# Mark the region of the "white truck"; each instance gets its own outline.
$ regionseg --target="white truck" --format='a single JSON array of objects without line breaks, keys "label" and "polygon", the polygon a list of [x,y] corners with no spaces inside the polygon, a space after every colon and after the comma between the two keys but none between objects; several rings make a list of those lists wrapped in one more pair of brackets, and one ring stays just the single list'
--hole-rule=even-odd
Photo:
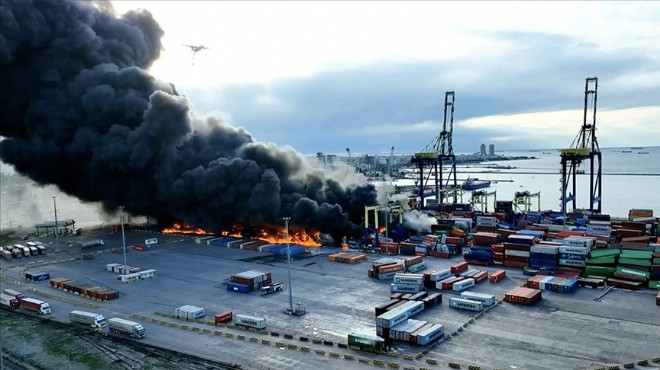
[{"label": "white truck", "polygon": [[103,315],[95,313],[86,312],[84,311],[74,310],[69,313],[69,318],[72,323],[87,325],[92,326],[90,327],[101,329],[107,327],[107,321]]},{"label": "white truck", "polygon": [[2,293],[0,293],[0,304],[9,307],[13,309],[16,309],[20,307],[20,300],[18,299],[14,296],[8,294]]},{"label": "white truck", "polygon": [[80,248],[83,249],[90,248],[98,246],[102,246],[104,245],[104,241],[99,239],[100,240],[94,240],[86,242],[80,244]]},{"label": "white truck", "polygon": [[39,314],[46,315],[51,314],[51,306],[47,302],[39,300],[32,298],[24,298],[20,300],[20,305],[21,307]]},{"label": "white truck", "polygon": [[141,324],[120,318],[115,317],[108,319],[109,330],[112,332],[130,335],[131,337],[138,338],[143,338],[145,335],[145,329]]}]

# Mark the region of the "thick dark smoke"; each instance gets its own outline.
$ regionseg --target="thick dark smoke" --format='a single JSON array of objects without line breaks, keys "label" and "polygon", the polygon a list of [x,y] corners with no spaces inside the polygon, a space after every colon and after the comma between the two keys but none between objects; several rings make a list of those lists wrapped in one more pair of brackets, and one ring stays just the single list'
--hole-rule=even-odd
[{"label": "thick dark smoke", "polygon": [[163,31],[147,11],[133,11],[119,18],[86,2],[57,0],[3,0],[0,4],[0,106],[1,128],[0,157],[19,172],[42,184],[56,184],[62,191],[86,201],[101,202],[109,212],[123,205],[130,214],[155,217],[164,226],[176,220],[211,230],[219,230],[237,223],[245,225],[281,225],[283,216],[292,217],[291,225],[324,231],[335,236],[358,235],[364,205],[377,203],[374,186],[346,187],[326,174],[310,170],[306,160],[294,150],[257,142],[245,130],[225,124],[218,119],[201,119],[194,116],[186,99],[178,94],[173,86],[155,79],[146,70],[159,56]]}]

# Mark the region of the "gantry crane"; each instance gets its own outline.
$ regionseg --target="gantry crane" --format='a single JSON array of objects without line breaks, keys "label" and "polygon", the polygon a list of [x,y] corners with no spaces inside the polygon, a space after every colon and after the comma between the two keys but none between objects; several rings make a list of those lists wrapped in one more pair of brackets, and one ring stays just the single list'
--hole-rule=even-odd
[{"label": "gantry crane", "polygon": [[562,149],[560,153],[562,169],[560,182],[562,182],[561,193],[561,210],[563,214],[567,214],[567,203],[572,202],[572,209],[576,210],[576,179],[577,169],[584,160],[588,159],[590,166],[589,174],[590,186],[589,210],[593,213],[600,213],[602,209],[602,157],[596,137],[596,113],[598,81],[597,77],[586,78],[584,100],[583,124],[578,135],[568,149]]},{"label": "gantry crane", "polygon": [[540,201],[540,192],[534,193],[530,193],[528,190],[523,192],[516,192],[513,201],[514,212],[519,213],[525,213],[530,211],[532,204],[531,199],[536,197],[537,203],[537,209],[539,212],[541,208]]},{"label": "gantry crane", "polygon": [[496,191],[489,192],[481,190],[472,191],[470,203],[473,211],[477,212],[488,213],[488,199],[491,195],[493,198],[493,209],[495,209],[497,200],[496,195]]},{"label": "gantry crane", "polygon": [[[456,158],[453,151],[452,141],[454,108],[455,95],[454,91],[446,91],[445,96],[443,127],[441,132],[435,141],[431,151],[427,151],[415,153],[411,161],[413,163],[417,163],[419,170],[419,185],[420,207],[424,206],[425,189],[429,179],[433,174],[435,183],[434,190],[434,194],[439,204],[444,204],[445,194],[453,196],[453,203],[457,203],[458,189],[456,174]],[[450,167],[448,176],[445,183],[443,175],[443,166],[446,162]],[[440,187],[448,189],[454,189],[454,191],[440,191]],[[430,167],[428,174],[425,174],[424,167]]]},{"label": "gantry crane", "polygon": [[396,203],[390,203],[385,205],[365,206],[365,215],[364,219],[365,233],[365,245],[368,245],[369,233],[369,214],[372,210],[374,213],[374,222],[375,238],[374,242],[377,247],[379,243],[379,229],[378,212],[382,210],[387,210],[386,216],[385,235],[387,238],[387,229],[389,226],[390,221],[396,217],[399,225],[403,225],[403,218],[404,210],[400,203]]}]

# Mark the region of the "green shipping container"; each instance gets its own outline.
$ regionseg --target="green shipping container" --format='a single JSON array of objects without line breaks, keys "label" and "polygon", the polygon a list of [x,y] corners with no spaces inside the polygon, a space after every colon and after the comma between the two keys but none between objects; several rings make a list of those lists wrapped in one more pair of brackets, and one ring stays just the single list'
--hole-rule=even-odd
[{"label": "green shipping container", "polygon": [[653,253],[652,251],[634,250],[625,250],[625,249],[620,253],[620,258],[626,258],[641,259],[650,260]]},{"label": "green shipping container", "polygon": [[606,257],[589,258],[586,260],[586,264],[589,265],[612,265],[616,264],[616,260],[615,257],[611,256],[604,256]]},{"label": "green shipping container", "polygon": [[643,259],[627,258],[620,257],[618,263],[621,264],[638,266],[643,267],[647,267],[647,268],[651,266],[651,262],[650,259],[644,260]]},{"label": "green shipping container", "polygon": [[612,276],[616,270],[616,268],[615,267],[593,266],[587,266],[585,270],[585,276],[588,277],[592,277],[589,275],[598,276],[602,278],[607,278],[612,277]]},{"label": "green shipping container", "polygon": [[379,337],[366,335],[356,334],[348,334],[348,342],[349,346],[358,346],[362,348],[367,348],[375,350],[384,350],[385,346],[384,339]]},{"label": "green shipping container", "polygon": [[618,249],[615,249],[612,248],[608,249],[595,249],[590,251],[589,254],[591,258],[607,257],[612,256],[616,256],[620,254],[622,252]]},{"label": "green shipping container", "polygon": [[656,280],[651,280],[650,282],[649,280],[648,287],[651,289],[660,289],[660,281]]},{"label": "green shipping container", "polygon": [[623,273],[639,276],[648,279],[650,278],[650,272],[633,269],[619,266],[618,268],[617,266],[617,271]]}]

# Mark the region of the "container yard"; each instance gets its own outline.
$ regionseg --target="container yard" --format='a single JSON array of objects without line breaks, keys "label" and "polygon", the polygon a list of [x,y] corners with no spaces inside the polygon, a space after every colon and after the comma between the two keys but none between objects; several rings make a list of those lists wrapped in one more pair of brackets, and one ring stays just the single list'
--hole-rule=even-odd
[{"label": "container yard", "polygon": [[[558,236],[562,233],[546,226],[541,234],[515,236],[515,230],[495,231],[498,236],[480,234],[479,251],[490,247],[491,258],[475,259],[473,234],[443,239],[459,245],[464,254],[443,257],[421,252],[417,255],[344,252],[330,249],[330,253],[357,253],[365,255],[363,264],[330,262],[324,253],[291,260],[293,304],[303,303],[308,313],[300,317],[283,314],[289,303],[285,288],[284,294],[237,294],[233,287],[259,292],[268,283],[287,281],[287,261],[255,258],[273,255],[268,252],[197,243],[194,236],[159,235],[159,244],[150,246],[148,254],[136,253],[129,255],[129,267],[148,265],[158,272],[158,279],[146,279],[138,284],[125,284],[117,279],[124,267],[120,256],[110,253],[118,241],[106,237],[106,250],[90,262],[62,255],[27,269],[15,260],[3,261],[3,273],[18,282],[2,286],[19,291],[36,289],[52,296],[46,299],[55,313],[79,310],[112,317],[121,315],[151,333],[139,340],[209,357],[220,356],[248,365],[254,358],[234,349],[250,346],[262,363],[281,368],[286,360],[301,368],[345,368],[344,354],[355,368],[374,368],[357,360],[365,359],[426,367],[430,358],[442,364],[456,363],[484,368],[507,367],[550,369],[559,368],[593,368],[654,358],[656,347],[633,339],[641,335],[658,342],[657,291],[651,288],[658,277],[653,268],[657,259],[654,242],[647,245],[651,253],[637,253],[632,242],[616,243],[616,247],[598,248],[598,240],[579,230],[565,242]],[[541,361],[530,361],[528,351],[550,348],[572,348],[568,355],[545,349]],[[615,331],[618,345],[626,349],[613,356],[597,349],[606,347]],[[505,265],[507,255],[528,259],[527,269]],[[276,340],[287,346],[309,347],[312,355],[299,351],[279,352]],[[145,233],[133,229],[127,234],[129,243],[145,240]],[[559,260],[579,260],[584,254],[585,267],[562,265]],[[411,272],[410,266],[426,264],[424,271]],[[542,266],[534,266],[535,253],[551,255],[538,258]],[[378,353],[375,347],[395,353],[396,357]],[[501,249],[502,263],[491,257]],[[423,352],[419,360],[404,360]],[[271,340],[271,347],[260,344],[262,340]],[[531,268],[547,268],[529,275]],[[532,333],[548,333],[542,340]],[[212,350],[201,343],[216,343]],[[594,346],[579,346],[587,340]],[[358,343],[357,337],[372,339]],[[34,278],[47,274],[51,279]],[[259,345],[249,343],[253,336]],[[246,335],[245,342],[235,339]],[[524,341],[512,340],[512,334]],[[438,248],[443,238],[436,238]],[[216,313],[207,318],[206,311]],[[210,335],[199,335],[210,329]]]}]

